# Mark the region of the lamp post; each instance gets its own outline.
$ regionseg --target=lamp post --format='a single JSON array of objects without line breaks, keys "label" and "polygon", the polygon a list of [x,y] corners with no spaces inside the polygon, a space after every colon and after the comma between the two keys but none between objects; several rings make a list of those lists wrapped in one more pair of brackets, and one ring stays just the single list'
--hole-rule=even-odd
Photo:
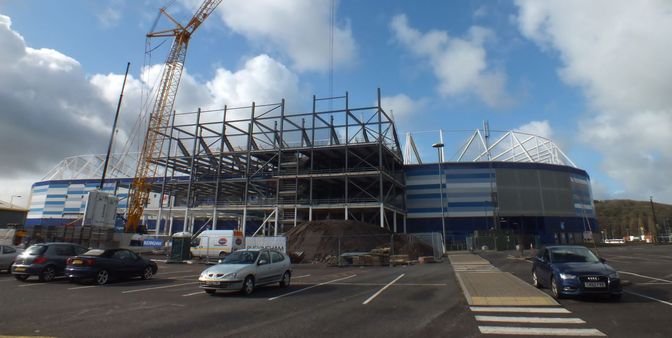
[{"label": "lamp post", "polygon": [[13,208],[13,201],[14,197],[20,198],[23,196],[19,195],[12,195],[10,198],[10,208]]},{"label": "lamp post", "polygon": [[433,143],[432,147],[437,149],[438,163],[439,187],[440,198],[441,206],[441,213],[442,233],[444,241],[444,247],[447,241],[446,237],[445,218],[444,208],[443,193],[443,180],[441,162],[441,149],[445,145],[440,142],[438,143]]}]

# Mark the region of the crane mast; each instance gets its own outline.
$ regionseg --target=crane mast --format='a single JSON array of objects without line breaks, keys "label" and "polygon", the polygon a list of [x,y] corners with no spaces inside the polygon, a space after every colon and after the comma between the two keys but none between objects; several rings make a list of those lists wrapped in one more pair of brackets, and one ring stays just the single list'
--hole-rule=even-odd
[{"label": "crane mast", "polygon": [[148,201],[153,179],[156,175],[157,170],[156,159],[161,157],[165,139],[166,141],[165,130],[168,128],[184,65],[188,44],[193,33],[216,8],[222,0],[205,0],[187,24],[183,26],[168,14],[164,7],[160,10],[175,26],[175,28],[161,31],[148,33],[146,37],[175,37],[166,61],[157,92],[140,156],[137,165],[129,197],[128,216],[125,228],[126,232],[137,232],[144,209]]}]

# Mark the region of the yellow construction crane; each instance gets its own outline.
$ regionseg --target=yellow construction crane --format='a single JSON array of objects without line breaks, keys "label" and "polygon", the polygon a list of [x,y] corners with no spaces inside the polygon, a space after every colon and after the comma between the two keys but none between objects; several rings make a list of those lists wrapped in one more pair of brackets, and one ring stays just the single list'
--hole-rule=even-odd
[{"label": "yellow construction crane", "polygon": [[194,32],[215,9],[222,0],[205,0],[187,24],[183,26],[167,13],[164,7],[160,10],[175,26],[175,28],[161,31],[148,33],[147,38],[160,37],[174,37],[173,43],[166,61],[162,76],[159,85],[140,156],[138,160],[135,176],[129,196],[128,216],[125,228],[127,232],[137,232],[143,212],[148,200],[152,184],[150,180],[156,176],[157,167],[153,162],[156,158],[160,157],[165,139],[165,130],[169,125],[180,80],[182,73],[189,41]]}]

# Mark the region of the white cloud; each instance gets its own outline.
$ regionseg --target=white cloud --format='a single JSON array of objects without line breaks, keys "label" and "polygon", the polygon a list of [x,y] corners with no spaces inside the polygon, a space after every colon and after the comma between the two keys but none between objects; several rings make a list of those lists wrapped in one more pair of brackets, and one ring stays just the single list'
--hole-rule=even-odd
[{"label": "white cloud", "polygon": [[[0,153],[3,157],[0,167],[3,176],[0,180],[0,199],[9,200],[10,196],[18,194],[28,196],[31,183],[36,181],[66,156],[96,153],[103,153],[106,149],[111,125],[123,78],[120,74],[95,74],[87,78],[80,64],[74,59],[53,49],[35,49],[27,46],[20,34],[11,29],[11,19],[0,14],[0,73]],[[247,61],[242,69],[234,71],[217,69],[213,78],[206,81],[199,81],[184,70],[175,108],[179,111],[193,111],[197,108],[222,108],[226,103],[230,106],[250,105],[253,100],[259,103],[278,102],[283,98],[293,101],[301,100],[298,76],[286,67],[266,55],[260,55]],[[141,93],[154,85],[161,72],[161,66],[155,65],[147,68],[146,76],[140,79],[129,76],[120,118],[117,146],[121,145],[128,138],[140,112]]]},{"label": "white cloud", "polygon": [[415,100],[405,94],[398,94],[394,96],[381,97],[381,106],[390,117],[394,119],[398,127],[403,127],[401,126],[412,121],[412,119],[420,116],[427,105],[427,100],[423,99]]},{"label": "white cloud", "polygon": [[552,140],[553,136],[553,132],[549,122],[546,120],[541,121],[532,121],[526,124],[522,125],[514,130],[543,137]]},{"label": "white cloud", "polygon": [[122,15],[120,10],[115,8],[107,7],[101,11],[97,16],[98,19],[102,26],[107,28],[112,27],[117,25],[121,19]]},{"label": "white cloud", "polygon": [[439,81],[438,92],[444,96],[475,95],[491,107],[505,107],[512,104],[512,100],[506,91],[506,75],[503,71],[491,69],[488,64],[485,45],[488,40],[494,39],[495,35],[491,30],[478,26],[472,26],[463,38],[449,36],[448,32],[433,30],[424,34],[408,25],[408,21],[405,15],[397,15],[391,21],[390,26],[398,41],[418,57],[428,60],[434,74]]},{"label": "white cloud", "polygon": [[[294,68],[300,71],[325,71],[330,68],[331,0],[299,0],[287,1],[265,0],[228,0],[221,3],[215,11],[229,28],[261,46],[270,45],[279,50],[291,59]],[[333,29],[333,62],[335,67],[351,65],[356,58],[357,48],[348,20],[344,22],[336,20]],[[188,7],[194,10],[200,5],[201,1],[195,0],[182,0]],[[338,10],[335,5],[334,11]]]},{"label": "white cloud", "polygon": [[582,89],[589,103],[590,113],[580,123],[580,130],[583,140],[601,154],[604,160],[601,166],[613,179],[621,183],[631,198],[645,199],[651,194],[660,199],[672,203],[672,177],[665,172],[672,164],[672,153],[668,152],[672,140],[672,79],[672,64],[668,61],[672,52],[672,3],[668,1],[645,1],[634,3],[630,1],[564,1],[518,1],[519,11],[518,22],[521,33],[538,44],[543,50],[557,52],[563,66],[557,71],[564,82]]}]

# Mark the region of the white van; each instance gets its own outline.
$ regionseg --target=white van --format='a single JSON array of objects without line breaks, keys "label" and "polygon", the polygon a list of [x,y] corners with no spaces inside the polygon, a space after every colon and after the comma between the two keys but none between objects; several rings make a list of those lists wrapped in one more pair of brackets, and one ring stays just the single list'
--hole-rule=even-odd
[{"label": "white van", "polygon": [[193,257],[210,258],[221,258],[232,252],[244,247],[244,239],[242,231],[230,230],[205,230],[192,240],[191,253]]}]

